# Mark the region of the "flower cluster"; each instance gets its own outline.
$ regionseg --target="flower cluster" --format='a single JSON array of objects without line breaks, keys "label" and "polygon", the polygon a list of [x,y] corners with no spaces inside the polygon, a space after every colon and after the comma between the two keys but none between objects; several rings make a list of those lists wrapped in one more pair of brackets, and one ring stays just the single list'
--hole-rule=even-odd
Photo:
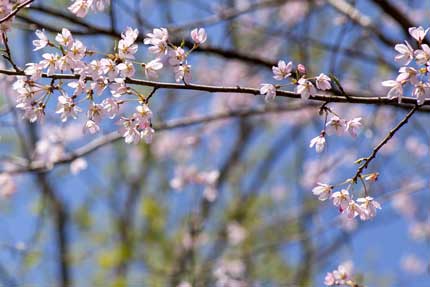
[{"label": "flower cluster", "polygon": [[326,141],[326,135],[336,135],[341,136],[345,134],[350,134],[354,139],[357,135],[358,131],[362,125],[361,121],[361,117],[354,118],[351,120],[346,120],[335,114],[330,109],[326,108],[325,111],[327,113],[331,113],[334,115],[326,123],[324,128],[319,135],[312,139],[309,146],[311,148],[315,147],[316,151],[319,153],[323,151],[325,147]]},{"label": "flower cluster", "polygon": [[[290,78],[292,79],[292,83],[296,85],[295,92],[301,95],[301,99],[307,99],[311,96],[317,94],[318,90],[323,91],[329,90],[332,88],[331,81],[330,77],[322,73],[318,76],[314,78],[306,78],[306,68],[300,63],[294,71],[293,68],[293,64],[291,61],[287,63],[283,60],[279,60],[277,66],[272,66],[273,78],[279,81],[284,80]],[[266,102],[273,101],[276,96],[277,90],[282,86],[265,83],[261,84],[260,93],[265,96]]]},{"label": "flower cluster", "polygon": [[353,274],[353,265],[351,261],[347,261],[339,265],[337,269],[331,272],[328,272],[325,277],[324,284],[327,286],[357,286],[353,279],[352,280]]},{"label": "flower cluster", "polygon": [[[341,189],[340,191],[332,192],[334,187],[334,186],[328,184],[322,183],[317,183],[317,187],[314,187],[312,191],[314,195],[318,196],[318,200],[325,201],[328,199],[332,199],[333,205],[337,207],[341,213],[345,213],[349,220],[358,216],[362,220],[368,220],[376,216],[377,209],[381,209],[381,205],[373,198],[367,195],[364,197],[360,197],[356,201],[350,193],[348,189]],[[374,176],[372,173],[371,175],[367,176],[366,179],[373,180]]]},{"label": "flower cluster", "polygon": [[[177,81],[183,81],[187,84],[191,79],[191,66],[187,64],[187,58],[192,51],[207,40],[205,29],[194,29],[190,34],[195,43],[193,49],[187,52],[182,47],[178,47],[169,42],[168,32],[165,28],[155,29],[144,38],[144,43],[150,46],[148,50],[157,57],[147,63],[136,62],[138,30],[128,27],[122,34],[114,53],[106,55],[102,58],[94,58],[96,52],[90,50],[79,40],[75,39],[69,30],[64,28],[52,41],[48,38],[44,31],[36,30],[37,39],[33,41],[34,50],[50,49],[53,50],[42,54],[42,60],[37,63],[28,63],[24,71],[26,76],[19,76],[13,86],[17,94],[15,106],[23,111],[23,116],[32,122],[43,119],[45,115],[45,106],[55,91],[59,93],[56,112],[64,123],[70,118],[76,119],[83,110],[86,102],[87,119],[83,129],[87,133],[94,134],[100,131],[100,123],[103,118],[113,119],[120,114],[120,106],[128,102],[138,101],[136,112],[129,116],[121,116],[119,122],[121,126],[120,131],[124,138],[126,143],[138,143],[142,138],[147,142],[151,142],[154,131],[151,126],[151,119],[152,113],[148,105],[148,99],[132,88],[127,85],[127,80],[135,75],[136,71],[135,63],[139,64],[144,75],[149,79],[154,79],[158,77],[158,71],[162,69],[165,62],[172,67]],[[60,72],[70,71],[77,79],[67,83],[68,88],[74,91],[70,94],[65,90],[63,80],[56,78],[54,74]],[[106,90],[110,90],[110,96],[100,101],[97,100]],[[51,78],[51,82],[47,84],[38,83],[42,77]]]},{"label": "flower cluster", "polygon": [[74,0],[74,1],[68,8],[72,13],[79,17],[85,17],[88,13],[90,9],[94,11],[95,11],[99,12],[104,10],[106,6],[110,4],[110,0]]},{"label": "flower cluster", "polygon": [[397,98],[399,103],[400,103],[404,94],[404,87],[409,84],[412,88],[412,96],[416,98],[418,105],[423,104],[425,100],[429,97],[430,85],[428,74],[430,71],[430,49],[429,45],[424,43],[425,38],[430,28],[425,29],[421,27],[413,27],[409,28],[409,33],[417,43],[417,49],[414,49],[406,40],[404,44],[399,44],[395,45],[395,49],[398,53],[395,57],[396,61],[403,65],[399,70],[399,73],[396,80],[391,80],[383,81],[382,85],[390,88],[387,95],[389,99]]}]

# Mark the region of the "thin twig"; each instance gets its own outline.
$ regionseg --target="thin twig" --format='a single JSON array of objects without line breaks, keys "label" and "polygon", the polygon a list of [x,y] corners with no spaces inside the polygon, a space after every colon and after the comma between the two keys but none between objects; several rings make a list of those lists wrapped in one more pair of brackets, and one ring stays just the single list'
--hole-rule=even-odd
[{"label": "thin twig", "polygon": [[378,152],[400,129],[403,125],[405,125],[415,112],[418,110],[419,106],[415,105],[412,110],[410,110],[408,114],[399,122],[397,126],[393,128],[379,144],[374,148],[372,152],[368,157],[364,159],[364,163],[359,167],[355,175],[352,179],[352,182],[356,183],[358,178],[361,177],[363,171],[367,168],[369,164],[376,156]]},{"label": "thin twig", "polygon": [[0,19],[0,24],[8,20],[14,16],[22,9],[33,2],[35,0],[28,0],[20,4],[12,11],[7,15],[4,17]]}]

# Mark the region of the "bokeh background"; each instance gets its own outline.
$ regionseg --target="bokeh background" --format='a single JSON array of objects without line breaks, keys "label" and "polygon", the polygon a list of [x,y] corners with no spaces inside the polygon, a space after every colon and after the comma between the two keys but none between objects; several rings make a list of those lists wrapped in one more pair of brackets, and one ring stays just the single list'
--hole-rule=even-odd
[{"label": "bokeh background", "polygon": [[[352,221],[342,217],[330,203],[318,201],[310,192],[317,182],[338,183],[354,175],[357,167],[354,161],[369,154],[372,149],[408,111],[400,108],[351,104],[329,104],[330,108],[348,120],[361,115],[364,124],[358,138],[330,136],[326,151],[318,155],[308,144],[323,128],[324,118],[320,116],[318,103],[281,98],[267,105],[262,97],[236,94],[214,94],[181,90],[158,90],[151,100],[154,126],[168,128],[157,130],[152,144],[127,145],[121,140],[104,145],[83,157],[88,167],[77,171],[68,163],[55,165],[50,171],[12,174],[16,190],[8,195],[4,184],[0,189],[0,286],[176,286],[185,280],[196,286],[323,286],[324,274],[351,259],[357,279],[367,286],[429,286],[430,236],[429,150],[430,138],[427,112],[420,112],[381,151],[368,170],[380,173],[379,180],[368,187],[371,195],[381,202],[382,210],[371,222]],[[208,42],[189,56],[194,83],[258,88],[261,83],[273,82],[271,68],[280,59],[305,65],[309,74],[334,73],[349,94],[384,96],[387,92],[379,82],[394,78],[399,67],[394,61],[394,45],[408,39],[407,27],[429,25],[430,1],[358,0],[354,1],[194,0],[115,0],[105,12],[77,18],[66,9],[70,1],[35,1],[31,7],[18,13],[9,36],[13,56],[20,66],[41,60],[41,52],[33,52],[34,30],[44,28],[51,39],[65,26],[89,48],[108,54],[127,26],[138,28],[141,36],[158,27],[167,27],[174,41],[191,45],[189,33],[192,28],[205,27],[208,33]],[[104,120],[102,133],[91,136],[82,134],[85,116],[63,124],[55,113],[55,101],[48,109],[45,123],[29,124],[14,110],[13,76],[1,79],[0,155],[2,172],[24,160],[42,156],[60,158],[117,129],[116,121]],[[355,7],[371,24],[365,28],[338,9],[343,2]],[[140,40],[137,60],[148,61],[153,58]],[[200,124],[171,125],[189,119],[197,119],[208,116],[215,117]],[[159,80],[174,83],[172,72],[164,69]],[[135,86],[138,91],[149,95],[151,88]]]}]

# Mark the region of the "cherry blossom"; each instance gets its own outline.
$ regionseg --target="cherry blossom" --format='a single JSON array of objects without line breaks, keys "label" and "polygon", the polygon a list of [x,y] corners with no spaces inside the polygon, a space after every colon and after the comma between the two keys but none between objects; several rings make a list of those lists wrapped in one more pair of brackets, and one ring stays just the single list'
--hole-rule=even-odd
[{"label": "cherry blossom", "polygon": [[281,60],[279,62],[278,60],[278,65],[272,67],[272,71],[274,75],[274,79],[278,80],[282,80],[287,78],[291,75],[293,63],[291,61],[286,64],[285,61]]},{"label": "cherry blossom", "polygon": [[312,82],[304,78],[301,78],[298,82],[298,87],[297,85],[296,91],[299,95],[300,94],[302,99],[307,99],[312,95],[314,95],[318,92],[312,83]]},{"label": "cherry blossom", "polygon": [[351,200],[348,190],[344,189],[343,189],[340,191],[334,192],[331,197],[333,201],[333,205],[334,205],[337,207],[339,207],[339,209],[342,213],[349,205],[349,203]]},{"label": "cherry blossom", "polygon": [[109,117],[111,119],[115,118],[118,115],[120,107],[120,102],[113,98],[105,98],[101,104],[104,110],[105,110],[105,115],[106,113]]},{"label": "cherry blossom", "polygon": [[413,90],[412,95],[417,98],[417,103],[420,105],[422,105],[428,96],[429,94],[429,88],[430,88],[428,83],[423,83],[425,82],[419,81],[415,86]]},{"label": "cherry blossom", "polygon": [[351,261],[347,261],[339,265],[337,269],[331,272],[328,272],[325,277],[324,284],[327,286],[343,285],[352,286],[356,286],[354,281],[352,279],[353,265]]},{"label": "cherry blossom", "polygon": [[71,33],[68,29],[64,28],[63,28],[60,34],[59,32],[55,38],[55,39],[59,44],[67,48],[71,47],[71,46],[73,43],[73,38]]},{"label": "cherry blossom", "polygon": [[331,89],[331,79],[326,75],[322,73],[316,78],[316,85],[318,89],[323,90],[327,90]]},{"label": "cherry blossom", "polygon": [[362,220],[367,220],[376,216],[376,211],[377,209],[381,209],[381,205],[371,197],[367,196],[363,198],[358,198],[357,201],[360,205],[362,212],[360,216]]},{"label": "cherry blossom", "polygon": [[92,120],[89,120],[85,123],[84,132],[91,134],[94,134],[99,132],[100,130],[100,128],[96,122]]},{"label": "cherry blossom", "polygon": [[398,98],[398,102],[400,103],[402,99],[403,95],[403,87],[401,83],[397,81],[392,80],[382,81],[382,85],[386,87],[390,87],[391,88],[388,93],[387,96],[389,99]]},{"label": "cherry blossom", "polygon": [[309,147],[312,148],[315,146],[316,151],[317,153],[321,153],[324,150],[326,142],[325,136],[322,134],[320,134],[320,135],[314,138],[310,141],[310,143]]},{"label": "cherry blossom", "polygon": [[129,144],[132,143],[136,144],[140,142],[141,137],[141,133],[138,129],[138,125],[133,118],[126,118],[124,117],[120,119],[120,124],[121,122],[122,126],[120,130],[120,134],[124,137],[125,142]]},{"label": "cherry blossom", "polygon": [[44,30],[36,30],[36,35],[38,38],[38,40],[33,40],[33,42],[32,42],[35,47],[34,50],[35,51],[42,49],[48,45],[49,41],[46,35],[45,34]]},{"label": "cherry blossom", "polygon": [[39,80],[42,76],[44,67],[42,64],[38,63],[27,63],[24,72],[27,76],[28,74],[32,80],[35,81]]},{"label": "cherry blossom", "polygon": [[90,9],[96,11],[100,11],[104,10],[106,6],[110,4],[110,0],[74,0],[74,2],[68,8],[72,13],[79,17],[85,17],[88,13]]},{"label": "cherry blossom", "polygon": [[60,56],[58,54],[46,53],[41,56],[45,59],[40,62],[41,66],[45,69],[47,69],[46,73],[49,75],[52,75],[56,71],[58,63],[58,61],[60,58]]},{"label": "cherry blossom", "polygon": [[413,60],[414,56],[414,51],[410,44],[406,41],[405,40],[405,44],[399,44],[395,45],[395,50],[400,53],[399,54],[395,56],[395,60],[403,65],[409,65],[409,63]]},{"label": "cherry blossom", "polygon": [[145,75],[148,79],[156,79],[158,78],[158,74],[157,71],[161,70],[163,67],[163,65],[158,58],[147,63],[143,66]]},{"label": "cherry blossom", "polygon": [[348,203],[346,210],[345,210],[347,217],[351,219],[363,214],[363,210],[361,208],[354,200],[350,200]]},{"label": "cherry blossom", "polygon": [[317,186],[312,189],[313,194],[317,196],[319,200],[324,201],[330,198],[333,187],[332,185],[321,183],[317,183]]},{"label": "cherry blossom", "polygon": [[174,68],[176,82],[184,81],[186,83],[190,83],[192,79],[191,74],[191,65],[186,64],[182,64]]},{"label": "cherry blossom", "polygon": [[153,53],[159,56],[161,56],[166,55],[168,51],[168,47],[167,43],[168,39],[168,33],[167,29],[163,28],[157,29],[159,28],[155,28],[152,33],[150,33],[146,34],[147,38],[144,38],[144,44],[147,45],[151,45],[151,46],[148,50]]},{"label": "cherry blossom", "polygon": [[138,49],[138,45],[134,43],[136,40],[138,35],[138,31],[127,26],[127,30],[121,35],[122,39],[118,42],[118,56],[122,59],[135,59],[135,55]]},{"label": "cherry blossom", "polygon": [[74,14],[79,17],[85,17],[87,14],[92,4],[93,0],[77,0],[67,8]]},{"label": "cherry blossom", "polygon": [[173,66],[176,66],[181,64],[185,62],[186,58],[186,54],[184,50],[180,46],[169,52],[169,64]]},{"label": "cherry blossom", "polygon": [[429,30],[429,28],[425,29],[421,26],[417,27],[410,27],[408,30],[410,35],[416,40],[420,43],[422,42]]},{"label": "cherry blossom", "polygon": [[345,132],[346,131],[350,133],[352,137],[356,137],[357,135],[358,130],[360,129],[362,125],[361,120],[363,118],[359,117],[348,121],[346,124]]},{"label": "cherry blossom", "polygon": [[341,135],[345,132],[346,126],[346,121],[342,119],[337,116],[333,116],[326,124],[326,128],[325,130],[328,135],[332,135],[334,134]]},{"label": "cherry blossom", "polygon": [[274,85],[270,84],[261,84],[260,93],[263,95],[265,95],[265,101],[268,102],[272,101],[275,99],[276,95],[276,88]]},{"label": "cherry blossom", "polygon": [[204,28],[196,28],[191,31],[191,37],[195,44],[199,45],[205,43],[207,39],[207,34]]},{"label": "cherry blossom", "polygon": [[117,68],[123,78],[125,78],[129,77],[129,78],[133,77],[135,73],[135,69],[133,63],[129,61],[126,61],[117,65]]},{"label": "cherry blossom", "polygon": [[77,118],[77,113],[83,111],[74,103],[73,98],[72,98],[65,95],[62,95],[58,97],[58,104],[57,108],[56,113],[60,114],[61,119],[63,122],[67,121],[68,117],[71,117],[75,119]]},{"label": "cherry blossom", "polygon": [[411,84],[415,84],[418,82],[418,78],[417,77],[418,73],[416,69],[412,67],[401,67],[399,70],[399,74],[395,81],[402,83],[410,82]]},{"label": "cherry blossom", "polygon": [[430,47],[426,44],[422,44],[421,47],[421,49],[417,49],[414,53],[416,63],[420,65],[423,65],[427,63],[430,59]]}]

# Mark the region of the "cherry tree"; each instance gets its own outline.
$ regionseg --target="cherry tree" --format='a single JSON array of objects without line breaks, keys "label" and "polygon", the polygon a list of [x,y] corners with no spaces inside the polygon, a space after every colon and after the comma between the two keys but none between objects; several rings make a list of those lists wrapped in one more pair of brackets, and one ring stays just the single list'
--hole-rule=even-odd
[{"label": "cherry tree", "polygon": [[[5,248],[0,257],[0,285],[47,284],[58,286],[102,285],[113,286],[379,286],[426,286],[425,276],[429,256],[412,250],[422,250],[430,237],[428,178],[429,135],[425,123],[430,104],[430,52],[425,4],[420,1],[361,0],[166,1],[82,0],[66,1],[2,0],[0,4],[1,75],[1,122],[0,208],[5,221],[0,239]],[[362,248],[377,249],[378,264],[387,264],[394,272],[375,267]]]}]

